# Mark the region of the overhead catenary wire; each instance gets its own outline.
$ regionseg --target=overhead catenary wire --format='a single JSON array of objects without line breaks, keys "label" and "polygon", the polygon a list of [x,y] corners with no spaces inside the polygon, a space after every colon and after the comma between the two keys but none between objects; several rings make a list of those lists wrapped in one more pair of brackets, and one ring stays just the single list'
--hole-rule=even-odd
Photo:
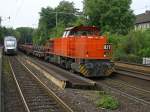
[{"label": "overhead catenary wire", "polygon": [[150,10],[150,5],[146,5],[146,6],[135,9],[132,10],[136,11],[143,10],[145,9],[146,10]]},{"label": "overhead catenary wire", "polygon": [[14,24],[15,24],[15,20],[16,20],[23,6],[24,2],[24,0],[16,0],[16,4],[20,1],[21,1],[19,5],[16,10],[14,18],[13,17],[14,21],[11,23]]}]

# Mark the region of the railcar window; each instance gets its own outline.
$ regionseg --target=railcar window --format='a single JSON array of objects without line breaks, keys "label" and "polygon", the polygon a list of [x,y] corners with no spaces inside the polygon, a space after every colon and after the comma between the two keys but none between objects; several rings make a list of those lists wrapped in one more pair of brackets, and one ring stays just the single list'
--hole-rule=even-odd
[{"label": "railcar window", "polygon": [[63,34],[63,37],[67,37],[66,36],[67,31],[66,30]]},{"label": "railcar window", "polygon": [[15,41],[6,41],[6,46],[8,47],[15,46]]},{"label": "railcar window", "polygon": [[76,31],[70,31],[70,34],[68,35],[75,35]]},{"label": "railcar window", "polygon": [[67,31],[66,33],[66,37],[70,35],[70,31]]},{"label": "railcar window", "polygon": [[96,35],[96,32],[91,30],[81,30],[79,31],[72,31],[70,35],[85,36],[92,35]]},{"label": "railcar window", "polygon": [[72,30],[70,31],[65,31],[63,35],[63,37],[74,36],[72,35],[77,36],[87,36],[98,35],[96,31],[90,30]]}]

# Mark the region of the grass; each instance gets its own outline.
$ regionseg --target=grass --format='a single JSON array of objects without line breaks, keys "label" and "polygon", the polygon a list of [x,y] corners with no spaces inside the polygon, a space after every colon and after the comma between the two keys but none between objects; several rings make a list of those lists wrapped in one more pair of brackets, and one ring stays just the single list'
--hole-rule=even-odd
[{"label": "grass", "polygon": [[3,57],[3,61],[4,59],[3,64],[4,72],[11,73],[11,70],[8,59],[5,57]]},{"label": "grass", "polygon": [[100,91],[99,93],[100,99],[98,99],[98,101],[96,103],[97,106],[103,108],[113,110],[117,109],[119,106],[120,105],[117,99],[116,99],[112,96],[108,94],[103,91]]},{"label": "grass", "polygon": [[7,57],[3,56],[2,59],[2,74],[4,81],[5,79],[4,83],[5,83],[9,82],[10,84],[10,81],[13,79],[9,77],[11,76],[10,73],[11,75],[11,70],[8,59]]}]

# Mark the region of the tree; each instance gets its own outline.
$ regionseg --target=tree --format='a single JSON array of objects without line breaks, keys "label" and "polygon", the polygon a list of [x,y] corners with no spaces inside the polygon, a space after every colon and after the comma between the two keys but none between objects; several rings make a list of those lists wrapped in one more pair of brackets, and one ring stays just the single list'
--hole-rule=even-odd
[{"label": "tree", "polygon": [[3,40],[3,35],[4,37],[3,33],[3,29],[0,25],[0,44],[2,44]]},{"label": "tree", "polygon": [[140,31],[132,31],[128,33],[130,34],[124,35],[113,34],[109,35],[109,43],[110,41],[113,45],[113,59],[118,60],[133,62],[140,63],[142,62],[142,58],[145,57],[150,57],[150,37],[149,39],[150,35],[150,29],[146,30]]},{"label": "tree", "polygon": [[33,32],[34,30],[32,28],[28,27],[20,27],[15,30],[15,35],[19,40],[19,42],[24,43],[32,43]]},{"label": "tree", "polygon": [[[73,2],[64,1],[64,0],[59,3],[59,5],[55,8],[48,7],[46,8],[42,8],[42,9],[40,13],[40,18],[38,28],[34,33],[34,38],[33,42],[35,42],[37,44],[42,44],[48,39],[54,37],[58,37],[62,35],[62,31],[63,31],[65,27],[68,27],[73,25],[77,19],[77,17],[73,14],[77,13],[77,9],[74,6]],[[56,25],[56,16],[57,18],[57,28]]]},{"label": "tree", "polygon": [[3,40],[5,36],[15,36],[16,38],[16,32],[13,28],[9,28],[3,27],[0,26],[0,44],[3,44]]},{"label": "tree", "polygon": [[126,34],[133,28],[134,24],[135,17],[132,10],[130,8],[131,0],[84,0],[84,12],[89,18],[89,25],[93,25],[97,26],[101,28],[103,32],[108,32],[122,34]]},{"label": "tree", "polygon": [[77,13],[77,9],[74,7],[74,3],[73,2],[69,2],[64,0],[62,1],[61,1],[57,7],[55,9],[56,12],[58,12],[58,23],[61,22],[62,23],[63,22],[65,26],[65,27],[72,26],[72,24],[76,21],[77,17],[74,15]]},{"label": "tree", "polygon": [[39,28],[44,28],[49,29],[55,27],[55,16],[54,9],[50,7],[46,7],[48,8],[42,8],[40,14],[39,24]]}]

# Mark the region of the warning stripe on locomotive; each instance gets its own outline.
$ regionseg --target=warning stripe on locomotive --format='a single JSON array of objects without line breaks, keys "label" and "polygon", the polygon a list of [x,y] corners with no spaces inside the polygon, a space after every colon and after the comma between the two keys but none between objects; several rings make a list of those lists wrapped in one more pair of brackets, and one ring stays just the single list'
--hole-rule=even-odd
[{"label": "warning stripe on locomotive", "polygon": [[88,69],[84,66],[86,65],[80,65],[80,73],[82,73],[84,75],[88,75],[89,73]]}]

